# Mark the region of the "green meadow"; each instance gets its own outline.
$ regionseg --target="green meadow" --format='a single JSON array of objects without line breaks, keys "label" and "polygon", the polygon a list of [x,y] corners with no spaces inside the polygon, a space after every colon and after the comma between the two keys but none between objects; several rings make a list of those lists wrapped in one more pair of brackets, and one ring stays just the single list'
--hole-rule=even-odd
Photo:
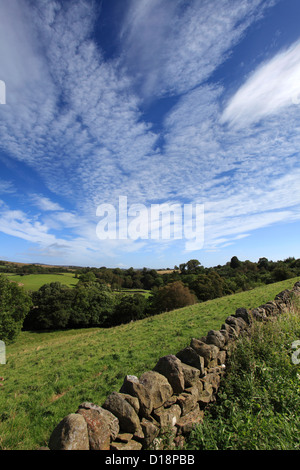
[{"label": "green meadow", "polygon": [[182,348],[188,345],[192,337],[202,337],[211,329],[219,329],[227,316],[234,313],[237,307],[254,308],[274,298],[283,289],[290,289],[299,278],[294,278],[248,291],[205,302],[131,323],[107,329],[96,328],[48,332],[22,332],[15,343],[7,346],[7,361],[5,365],[0,365],[0,374],[4,379],[0,388],[0,450],[33,450],[47,444],[52,431],[61,419],[68,414],[76,411],[79,404],[84,401],[91,401],[102,406],[106,397],[113,391],[118,391],[126,374],[139,375],[154,367],[159,358],[167,354],[175,354]]},{"label": "green meadow", "polygon": [[32,291],[38,290],[42,285],[47,284],[54,282],[59,282],[70,287],[74,287],[77,283],[79,279],[75,278],[74,273],[48,274],[37,274],[19,275],[12,273],[3,273],[8,279],[14,282],[23,287],[27,291],[31,290]]}]

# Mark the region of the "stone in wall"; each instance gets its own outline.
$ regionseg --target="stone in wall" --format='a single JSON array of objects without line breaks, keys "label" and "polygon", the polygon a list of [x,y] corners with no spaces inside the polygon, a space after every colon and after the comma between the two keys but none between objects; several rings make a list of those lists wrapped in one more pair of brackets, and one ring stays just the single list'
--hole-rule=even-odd
[{"label": "stone in wall", "polygon": [[176,353],[176,357],[178,358],[184,363],[193,367],[200,370],[200,375],[204,375],[204,359],[203,357],[198,355],[194,349],[189,346]]},{"label": "stone in wall", "polygon": [[53,431],[50,437],[49,444],[50,450],[89,450],[89,438],[88,433],[87,424],[83,416],[73,413],[66,416],[56,427]]},{"label": "stone in wall", "polygon": [[207,334],[205,343],[206,342],[208,344],[212,344],[216,346],[220,349],[222,349],[225,345],[226,341],[224,336],[220,331],[216,330],[210,330]]},{"label": "stone in wall", "polygon": [[185,378],[182,363],[175,355],[168,355],[159,359],[159,360],[153,370],[161,374],[166,377],[174,392],[175,393],[180,393],[184,390],[185,386]]},{"label": "stone in wall", "polygon": [[135,410],[134,409],[121,393],[116,392],[112,392],[107,398],[104,404],[103,403],[103,408],[109,411],[118,418],[120,427],[122,431],[130,433],[138,437],[143,437],[142,431],[139,418]]}]

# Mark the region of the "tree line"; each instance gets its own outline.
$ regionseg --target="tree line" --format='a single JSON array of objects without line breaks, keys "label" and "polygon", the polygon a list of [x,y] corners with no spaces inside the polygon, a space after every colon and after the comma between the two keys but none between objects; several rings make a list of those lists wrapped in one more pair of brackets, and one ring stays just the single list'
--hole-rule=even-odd
[{"label": "tree line", "polygon": [[[131,268],[126,270],[105,268],[85,268],[77,269],[74,274],[79,280],[76,286],[72,288],[57,282],[44,285],[37,291],[27,293],[20,287],[6,279],[4,276],[0,276],[0,340],[9,341],[14,340],[21,328],[28,330],[51,330],[71,328],[100,327],[111,327],[161,313],[226,295],[294,277],[300,276],[300,259],[291,258],[276,262],[270,261],[266,258],[260,258],[258,262],[241,261],[235,256],[225,265],[205,269],[198,260],[191,260],[161,274],[152,269],[135,270]],[[132,292],[136,289],[143,289],[149,291],[147,296],[142,294],[125,292],[121,289],[127,289]]]}]

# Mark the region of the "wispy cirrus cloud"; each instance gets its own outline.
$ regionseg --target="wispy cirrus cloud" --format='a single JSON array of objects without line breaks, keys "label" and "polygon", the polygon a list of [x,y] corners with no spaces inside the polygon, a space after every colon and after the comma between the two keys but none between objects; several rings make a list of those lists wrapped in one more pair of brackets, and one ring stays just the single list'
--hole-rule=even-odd
[{"label": "wispy cirrus cloud", "polygon": [[31,194],[31,199],[34,205],[43,211],[48,212],[57,211],[61,211],[65,210],[61,207],[61,205],[57,203],[52,201],[48,198],[40,195],[34,194],[32,196]]},{"label": "wispy cirrus cloud", "polygon": [[185,2],[181,0],[132,0],[121,34],[124,45],[124,56],[126,64],[137,80],[141,82],[142,92],[148,97],[185,93],[207,80],[217,67],[227,59],[232,49],[239,41],[249,26],[260,17],[265,9],[274,3],[273,1],[249,0],[210,0]]},{"label": "wispy cirrus cloud", "polygon": [[299,106],[300,102],[300,42],[296,42],[287,49],[279,53],[269,61],[260,65],[235,94],[230,100],[223,113],[221,121],[237,128],[242,127],[256,123],[262,119],[271,116],[275,116],[285,108],[292,106]]}]

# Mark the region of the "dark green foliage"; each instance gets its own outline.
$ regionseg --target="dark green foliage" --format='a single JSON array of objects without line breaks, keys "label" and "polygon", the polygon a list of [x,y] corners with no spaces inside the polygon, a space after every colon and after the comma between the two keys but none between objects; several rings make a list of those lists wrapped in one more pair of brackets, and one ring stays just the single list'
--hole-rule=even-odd
[{"label": "dark green foliage", "polygon": [[145,317],[146,315],[147,300],[143,295],[139,294],[132,295],[128,295],[122,296],[120,300],[115,307],[113,315],[107,321],[112,325],[117,325],[125,323],[129,323],[131,321],[139,320]]},{"label": "dark green foliage", "polygon": [[72,305],[72,310],[69,322],[69,327],[87,327],[104,325],[107,320],[113,313],[116,300],[115,296],[113,295],[108,287],[97,283],[91,283],[84,286],[78,285],[74,290],[74,297]]},{"label": "dark green foliage", "polygon": [[25,316],[27,315],[31,305],[31,300],[30,296],[14,283],[8,281],[5,277],[0,275],[0,340],[6,342],[11,342],[15,340],[21,330]]},{"label": "dark green foliage", "polygon": [[207,274],[202,274],[198,275],[196,279],[191,283],[191,288],[195,293],[197,297],[201,301],[205,301],[216,298],[224,296],[228,293],[225,280],[215,271],[212,271]]},{"label": "dark green foliage", "polygon": [[81,282],[73,289],[69,288],[58,283],[53,283],[44,285],[36,292],[32,293],[33,306],[25,320],[24,325],[24,329],[35,329],[39,330],[87,327],[100,326],[104,324],[112,313],[117,300],[108,287],[99,283],[87,282]]},{"label": "dark green foliage", "polygon": [[191,292],[189,288],[184,285],[181,281],[175,281],[163,287],[156,291],[153,297],[152,302],[153,308],[155,313],[165,312],[184,307],[188,305],[192,305],[196,303],[197,299],[195,295]]},{"label": "dark green foliage", "polygon": [[43,330],[52,329],[62,329],[68,326],[73,298],[73,290],[57,282],[43,285],[38,291],[32,293],[32,298],[33,306],[31,309],[24,322],[24,329],[31,329]]},{"label": "dark green foliage", "polygon": [[238,256],[233,256],[231,259],[230,263],[230,267],[234,269],[236,269],[240,267],[241,266],[241,262],[240,261],[237,257]]}]

